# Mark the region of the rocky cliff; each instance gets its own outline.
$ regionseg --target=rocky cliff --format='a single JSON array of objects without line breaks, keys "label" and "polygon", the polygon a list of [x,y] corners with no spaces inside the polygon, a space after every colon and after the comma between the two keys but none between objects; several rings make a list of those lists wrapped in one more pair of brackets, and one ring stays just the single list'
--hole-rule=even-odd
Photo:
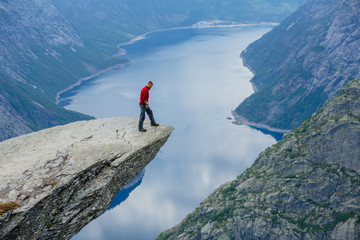
[{"label": "rocky cliff", "polygon": [[0,162],[1,166],[0,177],[0,239],[68,239],[76,233],[89,222],[103,213],[109,206],[114,195],[144,168],[154,157],[173,131],[171,126],[150,127],[147,122],[148,133],[138,133],[137,126],[138,117],[123,118],[103,119],[79,122],[48,129],[11,139],[0,143]]},{"label": "rocky cliff", "polygon": [[283,129],[293,129],[312,114],[320,109],[322,105],[336,94],[340,88],[350,81],[360,77],[360,33],[359,29],[360,23],[360,3],[356,0],[308,0],[294,13],[286,19],[277,27],[252,44],[241,54],[245,64],[256,74],[252,80],[256,93],[245,100],[234,112],[240,123],[246,121],[255,126],[259,125]]},{"label": "rocky cliff", "polygon": [[161,234],[157,239],[222,239],[226,240],[255,239],[348,239],[360,239],[360,79],[352,82],[342,89],[338,95],[329,102],[317,113],[303,123],[300,127],[285,135],[284,139],[261,153],[253,165],[235,180],[223,185],[201,203],[200,207],[190,214],[176,227]]}]

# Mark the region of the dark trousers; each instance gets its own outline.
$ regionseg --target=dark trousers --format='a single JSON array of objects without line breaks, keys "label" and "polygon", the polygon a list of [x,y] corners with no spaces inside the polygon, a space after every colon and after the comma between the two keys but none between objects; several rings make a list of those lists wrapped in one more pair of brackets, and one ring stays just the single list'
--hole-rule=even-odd
[{"label": "dark trousers", "polygon": [[151,123],[151,124],[155,124],[156,122],[154,118],[152,110],[149,108],[151,107],[147,108],[146,109],[146,104],[139,104],[141,113],[140,111],[139,126],[138,124],[139,129],[143,129],[143,123],[145,119],[145,112],[146,112],[150,119]]}]

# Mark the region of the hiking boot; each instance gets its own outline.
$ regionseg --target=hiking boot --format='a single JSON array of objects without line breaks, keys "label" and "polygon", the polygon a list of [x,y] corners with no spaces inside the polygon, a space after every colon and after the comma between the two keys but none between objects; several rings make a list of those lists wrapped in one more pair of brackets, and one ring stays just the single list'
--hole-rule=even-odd
[{"label": "hiking boot", "polygon": [[144,129],[139,129],[140,132],[146,132],[148,130]]},{"label": "hiking boot", "polygon": [[153,124],[150,125],[152,126],[159,126],[159,124],[157,123]]}]

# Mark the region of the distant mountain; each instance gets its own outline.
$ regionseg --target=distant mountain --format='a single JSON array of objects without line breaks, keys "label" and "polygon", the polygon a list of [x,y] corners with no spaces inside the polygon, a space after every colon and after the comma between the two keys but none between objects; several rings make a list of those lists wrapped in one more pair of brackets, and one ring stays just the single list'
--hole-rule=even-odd
[{"label": "distant mountain", "polygon": [[57,8],[72,24],[82,38],[90,44],[99,44],[103,47],[113,46],[122,41],[126,41],[145,32],[155,30],[161,28],[169,28],[179,26],[189,26],[203,20],[222,20],[248,22],[257,22],[264,21],[279,22],[296,10],[304,0],[220,0],[125,0],[79,0],[75,1],[71,0],[51,0]]},{"label": "distant mountain", "polygon": [[318,239],[337,240],[342,239],[353,240],[360,239],[360,100],[360,80],[355,80],[342,89],[338,95],[329,102],[317,113],[303,123],[300,127],[285,135],[284,139],[261,153],[253,165],[235,180],[224,184],[205,200],[201,204],[194,212],[190,214],[177,226],[161,234],[157,239],[196,240],[225,239],[240,240],[244,239],[251,240],[255,239],[282,240]]},{"label": "distant mountain", "polygon": [[91,117],[78,113],[68,111],[56,105],[55,98],[58,92],[74,83],[79,79],[95,73],[108,67],[129,62],[120,56],[116,56],[118,51],[117,44],[129,40],[135,36],[155,29],[179,26],[190,25],[202,20],[220,19],[238,21],[279,21],[295,10],[299,4],[300,0],[283,1],[265,0],[258,1],[242,0],[226,0],[222,1],[208,0],[183,0],[179,1],[171,0],[76,0],[0,0],[0,109],[1,113],[0,124],[0,141],[5,139],[32,131]]},{"label": "distant mountain", "polygon": [[257,92],[245,100],[235,111],[239,121],[251,122],[250,125],[286,129],[293,129],[321,107],[324,103],[335,95],[339,89],[351,80],[360,77],[360,2],[355,0],[307,0],[297,11],[287,18],[278,26],[248,47],[242,54],[245,64],[254,71],[255,77],[251,80]]}]

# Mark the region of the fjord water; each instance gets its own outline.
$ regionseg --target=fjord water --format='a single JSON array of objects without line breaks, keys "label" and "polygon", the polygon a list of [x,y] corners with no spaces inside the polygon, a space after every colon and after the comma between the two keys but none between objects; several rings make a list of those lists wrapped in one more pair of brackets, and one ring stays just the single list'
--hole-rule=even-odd
[{"label": "fjord water", "polygon": [[275,142],[274,138],[261,132],[246,126],[233,125],[229,119],[232,110],[253,92],[250,80],[253,74],[243,66],[239,54],[251,43],[271,29],[266,26],[246,26],[242,27],[201,29],[189,29],[166,31],[149,34],[147,38],[123,47],[127,52],[126,57],[134,63],[126,67],[106,73],[62,96],[64,101],[69,103],[66,108],[92,115],[97,118],[134,115],[139,116],[139,92],[149,79],[155,83],[150,92],[150,105],[158,122],[174,126],[175,130],[157,156],[147,167],[142,181],[138,182],[126,200],[108,210],[101,216],[89,224],[77,235],[72,238],[77,240],[106,239],[144,240],[155,238],[160,232],[172,227],[198,206],[202,200],[223,183],[235,178],[251,165],[260,152]]}]

